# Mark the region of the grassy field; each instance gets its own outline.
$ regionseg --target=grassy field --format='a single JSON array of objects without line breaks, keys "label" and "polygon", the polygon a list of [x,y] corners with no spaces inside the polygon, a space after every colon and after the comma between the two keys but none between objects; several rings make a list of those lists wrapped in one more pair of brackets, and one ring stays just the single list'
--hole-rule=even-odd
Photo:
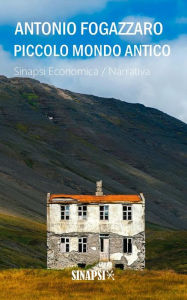
[{"label": "grassy field", "polygon": [[3,300],[7,299],[16,300],[36,300],[79,299],[83,300],[92,299],[96,300],[109,299],[128,299],[137,300],[141,299],[170,300],[177,300],[186,299],[185,286],[187,283],[187,276],[170,271],[148,271],[146,270],[141,272],[135,271],[116,271],[115,276],[115,280],[108,279],[105,281],[72,281],[71,276],[71,271],[31,270],[17,270],[5,270],[0,273],[0,299]]}]

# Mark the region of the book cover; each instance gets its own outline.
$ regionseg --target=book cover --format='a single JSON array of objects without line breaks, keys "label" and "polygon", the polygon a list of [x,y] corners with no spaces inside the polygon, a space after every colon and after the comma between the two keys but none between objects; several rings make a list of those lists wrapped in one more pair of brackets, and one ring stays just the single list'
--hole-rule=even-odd
[{"label": "book cover", "polygon": [[186,299],[186,247],[187,241],[186,202],[187,170],[186,166],[187,106],[186,98],[187,58],[187,3],[183,0],[133,0],[78,0],[43,0],[39,1],[8,0],[0,2],[0,286],[0,299],[36,299],[40,300],[49,299]]}]

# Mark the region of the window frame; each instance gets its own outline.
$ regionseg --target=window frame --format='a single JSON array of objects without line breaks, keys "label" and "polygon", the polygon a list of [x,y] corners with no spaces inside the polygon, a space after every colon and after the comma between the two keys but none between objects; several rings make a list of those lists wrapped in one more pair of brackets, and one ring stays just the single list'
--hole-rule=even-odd
[{"label": "window frame", "polygon": [[86,220],[87,218],[87,205],[83,204],[84,205],[78,205],[78,219],[82,220]]},{"label": "window frame", "polygon": [[132,205],[123,205],[122,215],[123,219],[124,220],[128,221],[132,221],[133,217],[132,210]]},{"label": "window frame", "polygon": [[79,237],[78,240],[78,252],[81,253],[87,253],[87,237]]},{"label": "window frame", "polygon": [[[133,252],[133,241],[132,243],[133,239],[131,238],[123,238],[123,253],[126,254],[132,254]],[[130,244],[129,242],[130,240]]]},{"label": "window frame", "polygon": [[[61,241],[60,239],[61,243],[61,245],[64,244],[64,247],[61,247],[63,253],[69,253],[70,251],[70,238],[68,237],[61,237]],[[62,249],[63,248],[65,249]]]},{"label": "window frame", "polygon": [[100,216],[100,220],[103,221],[108,221],[109,219],[109,205],[99,205]]},{"label": "window frame", "polygon": [[70,218],[70,205],[68,204],[64,204],[62,205],[61,206],[61,220],[69,220]]}]

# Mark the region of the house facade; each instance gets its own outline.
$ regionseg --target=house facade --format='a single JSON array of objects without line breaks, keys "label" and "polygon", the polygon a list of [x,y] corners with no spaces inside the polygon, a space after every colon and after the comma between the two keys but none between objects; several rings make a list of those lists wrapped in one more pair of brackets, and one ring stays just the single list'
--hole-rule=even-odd
[{"label": "house facade", "polygon": [[47,194],[47,267],[50,269],[60,269],[79,266],[83,267],[96,264],[107,263],[114,267],[118,267],[122,269],[143,269],[145,265],[145,200],[143,194],[137,195],[103,195],[102,188],[102,181],[98,181],[95,195],[77,195],[55,194]]}]

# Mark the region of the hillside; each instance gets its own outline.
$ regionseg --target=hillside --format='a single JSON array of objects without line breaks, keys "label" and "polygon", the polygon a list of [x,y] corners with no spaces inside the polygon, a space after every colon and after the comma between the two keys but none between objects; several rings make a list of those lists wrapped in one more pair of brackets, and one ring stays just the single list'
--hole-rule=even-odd
[{"label": "hillside", "polygon": [[0,75],[0,207],[1,211],[15,214],[41,221],[45,218],[46,192],[81,193],[95,193],[95,180],[103,179],[104,193],[135,193],[144,192],[146,199],[146,221],[165,226],[183,230],[186,226],[185,211],[186,189],[186,141],[187,127],[184,123],[157,110],[138,104],[131,104],[114,99],[108,99],[75,93],[50,86],[31,79],[19,78],[7,78]]},{"label": "hillside", "polygon": [[37,222],[26,219],[8,215],[0,214],[0,269],[13,268],[46,268],[46,226]]}]

